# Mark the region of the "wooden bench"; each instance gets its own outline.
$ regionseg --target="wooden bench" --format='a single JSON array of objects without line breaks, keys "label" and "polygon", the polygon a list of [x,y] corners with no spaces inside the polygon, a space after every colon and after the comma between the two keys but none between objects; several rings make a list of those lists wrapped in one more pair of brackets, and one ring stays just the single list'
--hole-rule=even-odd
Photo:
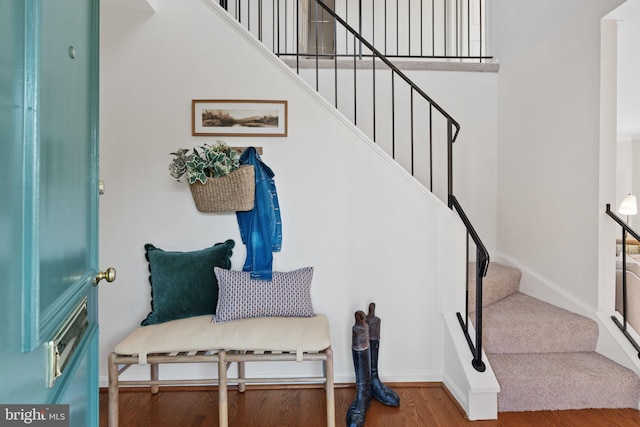
[{"label": "wooden bench", "polygon": [[[327,426],[335,427],[335,408],[332,352],[327,318],[323,315],[305,318],[281,317],[254,318],[216,324],[211,322],[212,315],[204,315],[141,327],[134,331],[115,347],[115,351],[108,356],[109,392],[109,427],[118,427],[119,388],[123,386],[149,386],[152,393],[157,393],[162,385],[217,385],[219,397],[219,426],[228,427],[228,413],[227,384],[238,384],[238,390],[243,393],[246,383],[324,383],[326,395]],[[245,363],[258,361],[322,361],[322,376],[305,377],[245,378]],[[159,365],[167,363],[218,363],[218,378],[197,379],[160,380],[159,375]],[[120,375],[131,366],[137,364],[150,365],[150,375],[148,380],[120,380]],[[236,378],[228,378],[227,371],[232,362],[238,363],[238,374]]]}]

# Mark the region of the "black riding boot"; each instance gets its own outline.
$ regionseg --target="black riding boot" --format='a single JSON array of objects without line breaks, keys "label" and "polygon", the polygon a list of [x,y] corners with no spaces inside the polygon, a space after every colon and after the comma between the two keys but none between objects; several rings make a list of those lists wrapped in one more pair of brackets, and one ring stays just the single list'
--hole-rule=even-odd
[{"label": "black riding boot", "polygon": [[399,406],[400,402],[399,396],[390,388],[381,381],[378,376],[378,359],[380,339],[380,318],[375,316],[375,303],[370,303],[369,308],[369,312],[365,318],[369,328],[370,349],[371,357],[371,377],[372,397],[378,401],[388,406]]},{"label": "black riding boot", "polygon": [[370,347],[369,334],[364,312],[358,310],[355,314],[356,321],[352,329],[352,353],[356,378],[357,395],[355,399],[348,409],[346,417],[346,425],[349,427],[360,427],[364,426],[366,412],[370,406],[371,398],[371,368]]}]

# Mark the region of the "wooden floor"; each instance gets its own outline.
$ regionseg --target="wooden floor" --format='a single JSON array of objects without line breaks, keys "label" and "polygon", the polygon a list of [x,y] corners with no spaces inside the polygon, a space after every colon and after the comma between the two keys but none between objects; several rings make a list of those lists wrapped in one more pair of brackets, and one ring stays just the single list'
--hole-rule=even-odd
[{"label": "wooden floor", "polygon": [[[392,386],[402,400],[399,408],[386,407],[373,401],[366,417],[366,426],[454,427],[461,426],[488,427],[556,426],[569,427],[615,427],[640,426],[640,411],[630,409],[614,410],[609,409],[597,410],[557,411],[510,413],[500,413],[497,420],[471,422],[466,419],[464,414],[441,384],[404,384]],[[164,388],[156,395],[151,395],[147,389],[125,390],[120,393],[120,427],[212,427],[218,425],[217,392],[212,388]],[[244,394],[232,388],[229,392],[229,419],[231,427],[249,426],[254,427],[271,426],[320,427],[325,425],[324,391],[319,388],[284,388],[273,389],[262,386],[249,386]],[[336,388],[336,426],[344,426],[346,410],[355,396],[355,387],[337,387]],[[100,427],[107,427],[108,396],[105,390],[100,391]]]}]

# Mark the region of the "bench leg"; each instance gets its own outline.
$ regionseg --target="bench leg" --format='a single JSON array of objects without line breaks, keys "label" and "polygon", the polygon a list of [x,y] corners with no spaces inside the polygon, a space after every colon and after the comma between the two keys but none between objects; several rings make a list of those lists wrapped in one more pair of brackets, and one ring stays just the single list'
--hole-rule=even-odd
[{"label": "bench leg", "polygon": [[228,427],[228,411],[227,388],[227,369],[225,357],[227,353],[223,350],[220,350],[218,354],[218,382],[219,404],[219,427]]},{"label": "bench leg", "polygon": [[[155,363],[151,363],[150,366],[150,379],[153,381],[157,381],[159,378],[159,364]],[[159,386],[156,384],[152,384],[151,387],[151,393],[153,394],[157,394],[159,390]]]},{"label": "bench leg", "polygon": [[108,391],[108,427],[118,427],[119,407],[119,403],[118,366],[115,362],[116,353],[111,353],[108,357],[108,376],[109,380]]},{"label": "bench leg", "polygon": [[[241,361],[239,361],[238,363],[237,361],[238,377],[240,379],[245,379],[245,362]],[[239,392],[243,392],[246,390],[246,386],[245,382],[239,382],[238,384],[238,388]],[[247,352],[243,351],[240,353],[244,354]]]},{"label": "bench leg", "polygon": [[333,353],[330,346],[325,352],[326,358],[324,362],[324,372],[326,380],[325,384],[327,419],[327,427],[335,427],[335,403],[334,382]]}]

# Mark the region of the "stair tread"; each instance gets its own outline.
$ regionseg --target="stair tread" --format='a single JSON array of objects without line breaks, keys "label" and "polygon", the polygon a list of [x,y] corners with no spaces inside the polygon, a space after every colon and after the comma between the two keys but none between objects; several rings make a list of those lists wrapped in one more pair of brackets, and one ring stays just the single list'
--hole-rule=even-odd
[{"label": "stair tread", "polygon": [[[521,274],[520,270],[493,262],[490,262],[486,276],[483,280],[483,308],[510,295],[518,291],[519,289]],[[468,298],[469,306],[468,311],[473,313],[476,309],[476,290],[475,286],[476,280],[476,262],[469,262],[469,291]]]},{"label": "stair tread", "polygon": [[640,401],[640,378],[632,371],[595,352],[561,352],[562,353],[488,354],[487,356],[501,388],[498,398],[498,410],[502,412],[515,411],[558,410],[592,408],[637,408]]},{"label": "stair tread", "polygon": [[515,293],[483,309],[483,331],[484,347],[487,352],[494,353],[543,353],[569,351],[595,351],[599,332],[597,323],[593,320],[558,307],[521,293]]}]

